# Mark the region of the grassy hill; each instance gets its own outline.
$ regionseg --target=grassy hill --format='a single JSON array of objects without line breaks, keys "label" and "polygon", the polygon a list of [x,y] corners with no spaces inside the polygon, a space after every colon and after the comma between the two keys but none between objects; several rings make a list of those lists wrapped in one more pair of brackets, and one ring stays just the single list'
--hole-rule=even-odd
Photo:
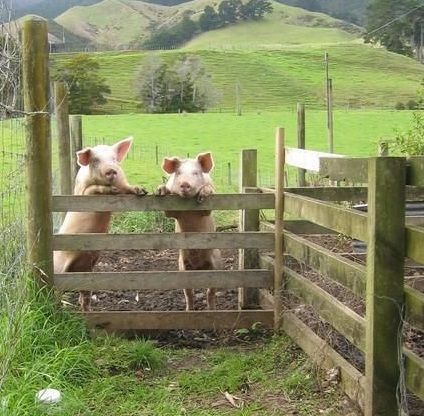
[{"label": "grassy hill", "polygon": [[[189,13],[193,20],[197,19],[205,6],[218,4],[220,2],[213,0],[195,0],[174,6],[167,6],[131,0],[105,0],[90,6],[80,6],[71,8],[56,18],[56,22],[78,35],[96,43],[113,48],[123,48],[138,40],[147,38],[153,30],[165,26],[172,26],[181,20],[185,13]],[[329,42],[336,42],[350,40],[360,36],[360,32],[358,27],[335,19],[323,14],[310,12],[278,3],[273,1],[274,12],[263,22],[254,22],[269,29],[262,30],[264,36],[272,35],[272,43],[285,43],[285,33],[290,32],[293,38],[297,38],[296,42],[288,43],[307,43],[317,35],[318,41]],[[234,29],[243,31],[250,24],[237,24],[222,30],[230,32]],[[207,35],[207,39],[216,36],[215,32]],[[320,28],[322,33],[317,33]]]},{"label": "grassy hill", "polygon": [[[300,101],[313,108],[321,108],[324,104],[324,53],[328,50],[330,57],[330,69],[333,80],[335,106],[339,108],[393,108],[396,102],[400,101],[404,102],[416,96],[416,92],[424,75],[423,67],[412,59],[365,45],[352,43],[336,45],[302,45],[269,50],[191,50],[163,51],[158,54],[170,63],[187,53],[199,56],[203,61],[216,87],[222,91],[222,100],[215,110],[235,110],[235,88],[237,81],[241,88],[241,100],[243,111],[274,110],[284,108],[294,108],[295,104]],[[101,75],[105,77],[112,90],[110,101],[100,110],[104,112],[117,113],[138,111],[134,87],[135,76],[147,54],[143,52],[114,53],[95,53],[93,55],[100,65]],[[69,55],[54,56],[53,65],[60,60],[69,59]]]}]

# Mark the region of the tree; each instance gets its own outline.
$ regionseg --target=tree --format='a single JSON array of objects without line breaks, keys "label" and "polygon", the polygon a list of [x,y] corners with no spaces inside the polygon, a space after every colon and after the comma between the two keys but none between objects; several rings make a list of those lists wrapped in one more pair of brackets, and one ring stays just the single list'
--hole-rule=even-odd
[{"label": "tree", "polygon": [[216,29],[222,26],[222,23],[220,18],[217,12],[210,6],[206,6],[203,11],[199,18],[199,26],[202,31],[207,31]]},{"label": "tree", "polygon": [[106,103],[105,94],[110,94],[110,89],[103,78],[100,77],[99,72],[100,64],[87,54],[78,54],[58,67],[56,72],[52,78],[63,81],[68,84],[69,92],[69,104],[70,112],[75,114],[91,114],[93,106]]},{"label": "tree", "polygon": [[210,77],[207,73],[202,62],[198,57],[192,56],[187,56],[179,60],[171,67],[167,66],[160,58],[154,57],[148,58],[140,70],[136,85],[137,92],[146,110],[150,112],[160,113],[171,112],[193,112],[204,111],[210,106],[215,105],[219,98],[219,94],[213,86]]},{"label": "tree", "polygon": [[262,18],[267,13],[272,13],[273,9],[271,2],[268,0],[249,0],[247,3],[241,6],[241,14],[244,20],[258,20]]},{"label": "tree", "polygon": [[149,39],[144,42],[142,46],[147,49],[170,49],[179,46],[192,38],[198,29],[197,24],[191,20],[190,16],[186,14],[180,22],[173,26],[168,28],[162,28],[153,32]]},{"label": "tree", "polygon": [[144,105],[147,112],[152,113],[162,112],[164,109],[166,90],[164,86],[166,75],[166,65],[162,59],[156,55],[150,55],[145,61],[140,69],[136,78],[135,88],[137,93]]},{"label": "tree", "polygon": [[395,0],[372,0],[368,8],[367,15],[367,32],[365,36],[365,42],[380,43],[390,51],[410,56],[416,46],[410,43],[413,35],[414,23],[414,18],[419,10],[413,10],[418,4],[418,0],[405,0],[401,1]]},{"label": "tree", "polygon": [[240,9],[242,5],[241,0],[224,0],[219,4],[218,9],[218,14],[222,23],[225,24],[230,24],[234,23],[238,20],[240,13]]}]

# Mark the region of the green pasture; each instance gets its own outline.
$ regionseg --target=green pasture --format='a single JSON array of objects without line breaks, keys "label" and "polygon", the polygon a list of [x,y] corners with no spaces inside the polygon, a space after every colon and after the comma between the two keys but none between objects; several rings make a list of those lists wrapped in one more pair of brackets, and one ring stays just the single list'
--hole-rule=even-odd
[{"label": "green pasture", "polygon": [[[349,43],[343,44],[283,46],[268,50],[232,49],[187,50],[163,51],[158,53],[164,60],[171,63],[188,54],[199,56],[202,60],[216,87],[223,96],[212,111],[234,111],[236,104],[236,84],[240,85],[240,100],[243,111],[273,111],[293,108],[297,102],[303,102],[311,108],[320,109],[324,108],[325,99],[324,92],[324,53],[328,51],[330,58],[330,70],[334,88],[334,101],[336,108],[393,108],[398,101],[404,102],[416,98],[416,94],[424,75],[423,66],[412,59],[362,44]],[[100,64],[100,74],[111,88],[111,94],[109,102],[95,111],[105,114],[139,112],[135,83],[139,71],[147,52],[126,52],[96,53],[91,55]],[[52,70],[73,55],[52,55]]]},{"label": "green pasture", "polygon": [[[259,181],[265,186],[273,184],[274,148],[275,127],[280,126],[286,128],[286,141],[288,146],[296,146],[296,113],[292,111],[247,113],[241,116],[226,113],[149,115],[145,114],[96,116],[83,116],[83,127],[84,143],[88,145],[103,142],[111,143],[115,140],[131,135],[135,137],[133,148],[124,165],[130,181],[143,184],[151,191],[162,181],[163,173],[160,166],[163,157],[176,155],[181,157],[194,156],[199,152],[208,151],[213,152],[216,165],[214,175],[216,186],[220,192],[235,190],[239,171],[238,167],[240,150],[253,148],[258,150]],[[383,111],[379,110],[361,111],[349,111],[337,110],[335,114],[335,152],[353,156],[367,156],[376,154],[378,142],[393,136],[396,129],[407,130],[412,114],[408,111]],[[306,110],[306,140],[308,149],[326,151],[327,147],[326,113],[321,111]],[[231,187],[228,179],[229,163],[231,164]],[[156,151],[158,155],[158,164],[156,164]]]}]

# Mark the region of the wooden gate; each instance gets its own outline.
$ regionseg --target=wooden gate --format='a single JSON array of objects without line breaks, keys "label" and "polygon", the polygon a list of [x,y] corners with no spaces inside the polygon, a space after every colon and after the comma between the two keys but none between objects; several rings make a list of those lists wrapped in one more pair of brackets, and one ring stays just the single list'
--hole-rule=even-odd
[{"label": "wooden gate", "polygon": [[[164,290],[190,288],[196,289],[212,287],[219,288],[244,288],[252,291],[261,288],[272,288],[274,284],[272,271],[267,269],[242,269],[236,270],[172,271],[103,272],[91,273],[82,272],[54,274],[54,285],[62,291],[99,290]],[[192,248],[203,249],[250,249],[250,255],[259,249],[274,250],[274,232],[242,231],[236,232],[180,233],[102,234],[55,234],[52,238],[52,250],[69,250],[74,251],[99,250],[188,249]],[[265,327],[273,327],[273,310],[252,309],[248,310],[188,311],[108,311],[83,313],[90,326],[106,328],[111,330],[178,329],[206,329],[247,328],[259,322]],[[117,196],[53,196],[53,211],[59,212],[72,211],[109,211],[120,212],[127,211],[238,210],[274,209],[274,194],[247,194],[214,195],[201,204],[191,200],[184,200],[177,196],[150,196],[140,197],[127,195]]]}]

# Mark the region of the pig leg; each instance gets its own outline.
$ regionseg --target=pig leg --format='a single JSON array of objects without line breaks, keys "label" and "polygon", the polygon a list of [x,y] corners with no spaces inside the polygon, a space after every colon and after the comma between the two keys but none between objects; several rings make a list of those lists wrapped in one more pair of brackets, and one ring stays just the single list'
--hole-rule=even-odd
[{"label": "pig leg", "polygon": [[119,189],[113,186],[105,185],[90,185],[84,190],[83,195],[107,194],[117,194],[119,193]]},{"label": "pig leg", "polygon": [[208,288],[207,291],[207,308],[210,310],[215,310],[216,308],[216,294],[215,296],[216,289],[212,288]]},{"label": "pig leg", "polygon": [[[186,311],[189,311],[194,309],[194,290],[192,289],[184,289],[184,294],[186,302]],[[187,268],[182,255],[181,251],[180,250],[178,262],[179,264],[179,270],[182,271],[187,270]]]},{"label": "pig leg", "polygon": [[209,196],[214,194],[214,189],[211,184],[206,184],[201,187],[197,195],[197,200],[200,204],[201,203]]}]

